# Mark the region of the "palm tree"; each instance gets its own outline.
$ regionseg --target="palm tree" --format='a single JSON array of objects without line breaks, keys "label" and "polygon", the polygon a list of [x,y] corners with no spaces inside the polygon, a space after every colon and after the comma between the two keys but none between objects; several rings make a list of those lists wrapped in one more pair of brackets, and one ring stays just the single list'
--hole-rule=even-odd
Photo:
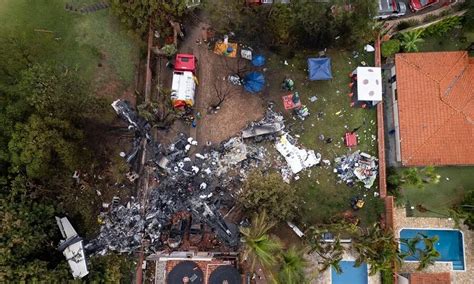
[{"label": "palm tree", "polygon": [[370,267],[370,274],[373,275],[379,271],[387,271],[391,269],[393,261],[397,264],[402,263],[398,253],[398,244],[392,234],[385,232],[379,225],[375,224],[373,226],[369,227],[363,232],[352,237],[352,242],[354,250],[357,252],[356,265],[354,266],[359,266],[363,263],[367,263]]},{"label": "palm tree", "polygon": [[255,215],[252,221],[252,227],[241,227],[240,230],[243,236],[244,247],[243,250],[243,259],[249,261],[252,272],[258,262],[261,265],[265,268],[271,268],[277,263],[278,257],[278,253],[282,247],[279,241],[270,237],[268,231],[276,224],[272,222],[267,221],[267,215],[266,211],[262,211],[262,213]]},{"label": "palm tree", "polygon": [[306,282],[305,277],[305,273],[304,268],[308,266],[308,262],[304,257],[304,251],[293,246],[289,248],[289,249],[282,253],[281,260],[282,262],[278,276],[279,283],[292,284],[298,284]]},{"label": "palm tree", "polygon": [[341,259],[342,260],[345,249],[342,245],[340,241],[340,235],[338,234],[334,236],[334,242],[324,242],[323,238],[323,234],[329,232],[328,230],[321,230],[316,228],[312,228],[308,233],[309,237],[308,241],[309,243],[310,249],[309,253],[317,253],[321,260],[320,263],[322,266],[319,271],[324,271],[330,267],[336,271],[337,273],[341,273],[342,271],[340,264]]},{"label": "palm tree", "polygon": [[[434,245],[438,240],[438,236],[429,237],[419,232],[414,238],[408,239],[401,239],[400,242],[405,245],[406,245],[407,249],[407,253],[401,253],[401,257],[404,258],[411,256],[419,255],[419,264],[416,270],[423,270],[428,266],[434,264],[435,260],[440,257],[440,253],[435,249]],[[423,242],[424,248],[416,247],[421,242]]]},{"label": "palm tree", "polygon": [[423,31],[422,29],[418,29],[418,30],[411,31],[409,32],[401,33],[402,38],[401,39],[401,44],[404,50],[408,52],[418,52],[418,46],[416,45],[424,41],[421,37]]}]

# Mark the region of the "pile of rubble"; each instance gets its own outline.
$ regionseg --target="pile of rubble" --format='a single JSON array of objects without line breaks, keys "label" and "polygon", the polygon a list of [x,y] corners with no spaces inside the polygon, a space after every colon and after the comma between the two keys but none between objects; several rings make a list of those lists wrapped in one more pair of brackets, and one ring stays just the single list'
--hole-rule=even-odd
[{"label": "pile of rubble", "polygon": [[256,142],[260,142],[266,139],[271,140],[275,140],[275,138],[284,134],[284,130],[285,126],[283,116],[273,111],[272,105],[267,109],[267,110],[265,115],[263,119],[257,122],[253,122],[244,129],[242,131],[242,138],[247,139],[252,138]]},{"label": "pile of rubble", "polygon": [[377,164],[378,160],[374,157],[365,153],[358,151],[354,152],[354,153],[335,158],[335,166],[334,171],[340,179],[348,185],[353,186],[358,180],[364,184],[364,187],[368,189],[372,187],[377,176],[378,170],[378,166]]},{"label": "pile of rubble", "polygon": [[250,171],[257,168],[264,171],[273,165],[265,147],[256,143],[265,140],[275,141],[275,146],[285,159],[287,163],[286,169],[290,169],[289,176],[306,168],[316,165],[321,159],[319,154],[296,147],[294,139],[283,131],[285,126],[283,117],[269,108],[263,120],[251,124],[243,130],[241,137],[234,137],[218,145],[205,147],[200,153],[191,154],[191,148],[199,144],[193,138],[181,133],[172,144],[166,146],[154,141],[149,124],[124,102],[119,100],[112,104],[118,115],[129,124],[129,129],[135,132],[132,150],[123,156],[130,165],[136,165],[138,161],[138,153],[146,147],[146,166],[153,169],[151,174],[158,184],[150,190],[145,207],[132,198],[126,206],[115,203],[110,206],[109,212],[99,216],[103,223],[99,236],[85,247],[91,252],[102,255],[110,251],[116,251],[122,253],[133,253],[146,241],[148,250],[155,252],[162,250],[165,243],[163,236],[175,216],[181,212],[187,212],[192,214],[193,221],[197,220],[208,225],[222,243],[230,247],[236,247],[239,242],[238,226],[223,219],[222,212],[228,210],[234,205],[236,189],[239,189]]},{"label": "pile of rubble", "polygon": [[[110,251],[129,253],[136,251],[146,239],[148,244],[147,248],[152,251],[160,251],[163,247],[162,233],[165,227],[169,226],[174,215],[182,211],[192,213],[193,219],[206,224],[212,229],[220,241],[230,247],[237,246],[239,242],[238,230],[236,225],[226,221],[221,214],[222,210],[228,209],[233,206],[235,198],[232,188],[238,188],[241,182],[245,180],[248,172],[254,168],[265,168],[271,166],[266,157],[266,151],[265,147],[244,143],[242,137],[234,137],[218,146],[208,147],[205,152],[190,154],[190,148],[197,145],[197,141],[183,134],[178,135],[175,141],[167,146],[155,142],[151,135],[149,125],[129,107],[127,103],[119,100],[112,104],[118,115],[128,122],[130,130],[135,131],[135,137],[133,143],[133,149],[123,156],[132,166],[136,162],[139,151],[146,145],[146,165],[154,169],[152,173],[158,185],[150,190],[146,207],[144,209],[137,200],[131,199],[126,206],[117,204],[110,206],[108,213],[100,216],[103,223],[100,233],[97,238],[91,241],[86,247],[90,252],[102,255]],[[142,143],[145,139],[147,143]]]}]

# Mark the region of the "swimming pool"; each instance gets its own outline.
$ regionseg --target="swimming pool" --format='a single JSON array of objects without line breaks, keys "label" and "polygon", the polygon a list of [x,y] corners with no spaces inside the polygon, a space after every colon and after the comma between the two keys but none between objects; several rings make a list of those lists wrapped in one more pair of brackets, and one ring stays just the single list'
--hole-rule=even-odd
[{"label": "swimming pool", "polygon": [[340,265],[342,269],[342,274],[337,274],[335,270],[331,269],[332,270],[331,274],[332,284],[368,284],[368,275],[367,264],[363,263],[360,267],[354,267],[355,261],[340,261]]},{"label": "swimming pool", "polygon": [[[400,239],[407,239],[414,238],[419,233],[426,235],[429,237],[438,236],[438,242],[435,243],[435,248],[440,254],[440,258],[435,261],[452,262],[453,266],[453,270],[465,270],[464,259],[464,248],[462,231],[456,230],[449,230],[441,229],[443,230],[429,229],[402,229],[400,232]],[[413,261],[418,260],[418,255],[408,257],[404,260]],[[401,244],[400,248],[402,252],[406,252],[408,250],[407,245]],[[417,246],[418,248],[423,249],[424,245],[421,241]]]}]

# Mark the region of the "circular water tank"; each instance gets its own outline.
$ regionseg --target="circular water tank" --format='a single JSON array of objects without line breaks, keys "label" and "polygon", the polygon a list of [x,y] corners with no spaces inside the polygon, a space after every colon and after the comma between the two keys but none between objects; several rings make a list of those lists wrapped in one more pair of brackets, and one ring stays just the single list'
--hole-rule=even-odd
[{"label": "circular water tank", "polygon": [[235,267],[228,265],[222,265],[224,266],[220,266],[213,271],[210,276],[209,279],[208,283],[211,284],[242,284],[242,278],[239,272]]},{"label": "circular water tank", "polygon": [[203,280],[203,273],[196,263],[191,261],[184,261],[179,263],[168,273],[166,281],[167,284],[184,284],[182,283],[191,284],[200,284],[204,283]]}]

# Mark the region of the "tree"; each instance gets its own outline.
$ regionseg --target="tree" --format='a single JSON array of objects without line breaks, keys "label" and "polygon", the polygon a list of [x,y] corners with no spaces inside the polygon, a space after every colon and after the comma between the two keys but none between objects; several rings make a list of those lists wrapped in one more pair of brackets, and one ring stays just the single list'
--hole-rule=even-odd
[{"label": "tree", "polygon": [[400,41],[397,39],[392,39],[382,43],[381,50],[382,56],[386,58],[390,57],[392,56],[400,51]]},{"label": "tree", "polygon": [[406,52],[417,52],[418,50],[418,44],[424,42],[424,41],[421,37],[423,30],[419,29],[417,30],[401,33],[401,45]]},{"label": "tree", "polygon": [[169,17],[182,18],[186,11],[186,0],[175,0],[171,1],[151,0],[133,1],[123,0],[112,0],[111,5],[114,12],[119,17],[120,21],[133,31],[142,36],[147,33],[151,22],[152,28],[163,28],[168,22]]},{"label": "tree", "polygon": [[295,16],[290,6],[286,4],[273,4],[268,14],[267,22],[265,28],[268,33],[272,35],[271,40],[271,44],[289,44],[293,39],[294,41],[294,36],[292,36],[293,30],[295,23]]},{"label": "tree", "polygon": [[353,244],[352,246],[357,253],[356,263],[355,266],[359,266],[363,263],[367,263],[370,267],[370,275],[373,275],[380,271],[390,271],[394,261],[398,264],[402,263],[398,251],[398,244],[392,234],[384,231],[378,224],[373,224],[373,225],[352,236]]},{"label": "tree", "polygon": [[295,246],[292,246],[286,250],[282,252],[281,258],[281,262],[279,271],[278,276],[279,283],[292,284],[296,284],[305,283],[306,281],[305,273],[304,269],[308,266],[308,261],[304,257],[304,250],[296,248]]},{"label": "tree", "polygon": [[467,10],[463,17],[463,23],[464,27],[472,31],[474,28],[474,2],[472,1],[466,1],[465,3]]},{"label": "tree", "polygon": [[211,106],[212,109],[218,109],[227,98],[232,94],[231,89],[229,85],[225,80],[226,79],[222,80],[218,77],[214,83],[214,86],[215,96],[217,100]]},{"label": "tree", "polygon": [[53,176],[57,173],[72,172],[76,169],[82,167],[81,163],[87,155],[81,146],[81,142],[84,135],[82,131],[73,127],[69,122],[55,118],[49,117],[42,118],[36,115],[32,115],[26,124],[18,124],[9,143],[9,149],[11,157],[12,171],[16,173],[22,172],[24,168],[29,178],[34,179],[47,179]]},{"label": "tree", "polygon": [[267,269],[272,267],[277,263],[278,257],[277,253],[281,250],[281,246],[280,242],[270,237],[268,233],[271,228],[274,227],[275,223],[268,220],[266,211],[265,210],[258,214],[255,214],[252,220],[251,227],[241,227],[240,230],[243,236],[243,240],[244,244],[243,249],[243,259],[249,261],[251,270],[254,271],[256,263]]},{"label": "tree", "polygon": [[270,212],[269,217],[273,220],[287,221],[293,219],[297,214],[297,209],[299,201],[295,188],[283,182],[281,176],[276,173],[271,173],[265,176],[260,172],[254,172],[249,175],[242,192],[238,197],[238,202],[246,209],[258,213],[265,211]]},{"label": "tree", "polygon": [[453,207],[450,211],[451,216],[455,222],[458,228],[462,219],[464,224],[471,230],[474,230],[474,190],[470,189],[465,195],[463,202],[460,204]]},{"label": "tree", "polygon": [[[423,270],[428,266],[434,264],[435,260],[440,257],[440,253],[435,249],[434,245],[438,240],[438,236],[429,237],[419,232],[414,238],[408,239],[401,239],[400,242],[402,245],[406,246],[407,250],[408,251],[400,253],[401,258],[404,258],[414,256],[418,256],[419,264],[416,270]],[[418,245],[420,242],[423,243],[423,249]]]},{"label": "tree", "polygon": [[[330,267],[338,273],[342,272],[340,262],[343,258],[345,248],[341,245],[340,234],[333,225],[326,228],[319,228],[311,227],[307,234],[308,236],[308,241],[310,249],[309,253],[316,253],[321,260],[319,264],[323,265],[322,266],[319,271],[324,271]],[[324,242],[324,234],[329,233],[333,234],[334,240],[333,242]]]},{"label": "tree", "polygon": [[440,175],[437,174],[435,167],[431,166],[427,166],[427,167],[419,169],[420,168],[408,168],[402,171],[401,175],[397,181],[396,176],[390,178],[390,184],[402,184],[411,185],[416,187],[422,189],[424,188],[425,184],[434,184],[438,183],[440,179]]},{"label": "tree", "polygon": [[217,32],[225,34],[231,32],[239,32],[243,28],[244,22],[248,20],[246,12],[250,9],[245,5],[245,0],[241,0],[229,1],[226,2],[218,0],[209,0],[204,2],[204,8],[209,15],[209,19],[212,26]]},{"label": "tree", "polygon": [[47,202],[38,200],[30,194],[26,178],[22,176],[18,176],[10,183],[3,186],[0,191],[0,217],[2,221],[0,228],[0,265],[1,269],[0,278],[0,282],[5,283],[22,281],[31,282],[44,282],[50,283],[54,282],[58,279],[66,279],[69,273],[66,267],[62,265],[57,265],[56,259],[61,256],[56,250],[52,243],[56,242],[59,232],[54,221],[54,216],[56,211],[53,205]]}]

